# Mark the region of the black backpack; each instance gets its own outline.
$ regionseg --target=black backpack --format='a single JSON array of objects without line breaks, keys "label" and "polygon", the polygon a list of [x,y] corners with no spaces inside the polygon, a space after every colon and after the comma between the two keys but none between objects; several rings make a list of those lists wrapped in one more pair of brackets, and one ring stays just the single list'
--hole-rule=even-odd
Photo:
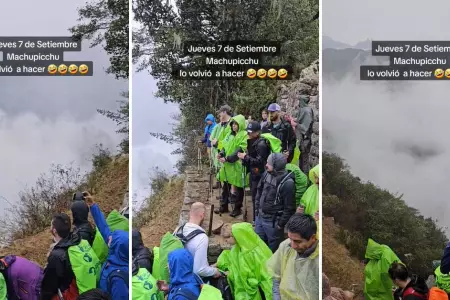
[{"label": "black backpack", "polygon": [[123,271],[124,270],[117,269],[109,274],[107,280],[107,289],[109,294],[112,295],[112,282],[113,278],[118,278],[122,279],[125,283],[128,289],[129,289],[129,274]]},{"label": "black backpack", "polygon": [[184,247],[190,240],[191,240],[195,237],[200,234],[206,234],[203,230],[199,229],[197,229],[192,232],[186,236],[184,236],[183,231],[184,227],[186,224],[186,223],[181,226],[178,229],[173,235],[176,236],[182,243]]}]

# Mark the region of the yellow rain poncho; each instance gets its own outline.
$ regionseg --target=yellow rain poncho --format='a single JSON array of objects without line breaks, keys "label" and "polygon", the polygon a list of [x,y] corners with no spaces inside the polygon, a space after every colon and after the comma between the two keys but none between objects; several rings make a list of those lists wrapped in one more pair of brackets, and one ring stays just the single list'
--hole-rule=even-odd
[{"label": "yellow rain poncho", "polygon": [[267,264],[269,272],[274,280],[280,281],[279,290],[282,300],[319,300],[319,278],[321,275],[319,272],[319,245],[317,245],[315,250],[308,258],[300,258],[297,252],[289,246],[291,240],[287,239],[281,243],[279,248],[274,254]]},{"label": "yellow rain poncho", "polygon": [[259,300],[263,299],[260,294],[259,289],[263,292],[266,300],[272,300],[272,280],[267,271],[266,264],[272,253],[268,247],[259,237],[254,231],[252,225],[248,223],[243,222],[232,225],[232,234],[236,243],[231,250],[224,250],[220,256],[217,263],[217,267],[224,271],[228,271],[228,280],[235,300]]}]

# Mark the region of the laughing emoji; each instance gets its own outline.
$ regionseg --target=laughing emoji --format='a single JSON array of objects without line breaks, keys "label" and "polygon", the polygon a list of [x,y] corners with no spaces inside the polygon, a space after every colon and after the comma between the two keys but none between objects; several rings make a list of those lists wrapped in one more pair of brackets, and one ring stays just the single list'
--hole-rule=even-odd
[{"label": "laughing emoji", "polygon": [[80,74],[84,74],[83,75],[87,73],[88,71],[88,66],[84,64],[80,65],[78,69]]},{"label": "laughing emoji", "polygon": [[272,68],[268,70],[267,74],[269,78],[273,79],[277,77],[277,71],[274,69]]},{"label": "laughing emoji", "polygon": [[63,75],[67,73],[67,69],[68,70],[66,65],[65,64],[61,64],[60,66],[59,64],[58,71],[59,73]]},{"label": "laughing emoji", "polygon": [[56,65],[52,64],[48,66],[48,73],[53,75],[54,74],[57,72],[58,68]]},{"label": "laughing emoji", "polygon": [[445,72],[445,77],[449,79],[450,79],[450,69],[446,69]]},{"label": "laughing emoji", "polygon": [[78,70],[78,69],[77,65],[73,64],[70,65],[68,70],[70,74],[76,74]]},{"label": "laughing emoji", "polygon": [[287,70],[282,68],[283,69],[278,70],[278,77],[282,79],[285,79],[286,78],[288,74]]},{"label": "laughing emoji", "polygon": [[264,79],[266,77],[267,73],[265,69],[260,69],[257,71],[257,75],[260,79]]},{"label": "laughing emoji", "polygon": [[251,79],[255,78],[257,73],[256,72],[254,69],[249,69],[247,72],[247,77]]},{"label": "laughing emoji", "polygon": [[439,79],[443,78],[444,76],[444,70],[442,69],[436,69],[434,72],[435,77]]}]

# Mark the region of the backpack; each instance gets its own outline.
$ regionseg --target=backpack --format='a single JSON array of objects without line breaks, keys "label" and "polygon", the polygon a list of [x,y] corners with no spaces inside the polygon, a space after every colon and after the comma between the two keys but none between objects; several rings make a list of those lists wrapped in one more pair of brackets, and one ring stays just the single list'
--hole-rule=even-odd
[{"label": "backpack", "polygon": [[69,259],[73,272],[75,276],[78,289],[80,294],[97,287],[97,283],[100,278],[100,273],[101,265],[95,253],[89,244],[86,240],[82,240],[79,244],[68,248],[68,253]]},{"label": "backpack", "polygon": [[0,271],[0,300],[6,300],[7,298],[7,286],[6,281],[2,273]]},{"label": "backpack", "polygon": [[193,292],[189,290],[184,288],[180,288],[174,293],[173,298],[175,298],[175,296],[182,296],[187,299],[192,300],[222,300],[222,294],[220,290],[208,284],[202,284],[200,288],[200,295],[197,297]]},{"label": "backpack", "polygon": [[92,244],[92,248],[95,253],[97,256],[101,264],[105,262],[108,255],[109,249],[100,232],[97,227],[93,243]]},{"label": "backpack", "polygon": [[280,195],[281,189],[285,183],[291,180],[294,182],[294,196],[295,194],[296,187],[295,182],[295,180],[290,177],[292,176],[289,176],[295,172],[291,171],[280,181],[280,182],[277,187],[276,195],[274,203],[274,205],[276,205],[280,203]]},{"label": "backpack", "polygon": [[266,143],[272,153],[281,153],[281,140],[276,137],[270,133],[264,133],[259,136],[266,142]]},{"label": "backpack", "polygon": [[432,287],[429,291],[428,295],[421,294],[415,291],[413,287],[408,287],[402,294],[402,299],[403,299],[410,295],[414,295],[415,297],[420,298],[426,300],[447,300],[449,299],[447,293],[443,290],[440,289],[436,287]]},{"label": "backpack", "polygon": [[173,235],[179,239],[182,243],[184,247],[190,240],[191,240],[195,237],[200,234],[206,234],[203,230],[199,229],[196,229],[186,236],[184,236],[183,232],[185,224],[187,223],[185,223],[177,229],[177,230]]},{"label": "backpack", "polygon": [[160,292],[158,291],[156,279],[150,274],[147,269],[143,268],[139,268],[138,273],[132,276],[132,289],[133,293],[132,298],[134,300],[143,300],[145,299],[152,300],[159,297]]},{"label": "backpack", "polygon": [[125,283],[128,289],[129,289],[129,274],[123,270],[117,269],[109,274],[107,280],[107,288],[108,292],[112,297],[112,281],[114,278],[118,278],[123,280]]}]

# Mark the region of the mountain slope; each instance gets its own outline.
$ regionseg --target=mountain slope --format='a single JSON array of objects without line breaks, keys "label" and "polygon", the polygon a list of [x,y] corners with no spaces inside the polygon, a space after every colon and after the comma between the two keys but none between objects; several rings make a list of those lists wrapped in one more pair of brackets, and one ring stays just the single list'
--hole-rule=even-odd
[{"label": "mountain slope", "polygon": [[[127,155],[123,155],[113,159],[96,175],[93,183],[92,190],[98,204],[106,216],[109,212],[115,209],[119,210],[123,202],[124,196],[127,191],[129,174],[129,159]],[[45,266],[50,244],[52,243],[52,236],[49,228],[35,235],[14,241],[7,247],[0,249],[0,255],[5,255],[12,254],[22,256],[37,263],[42,266]]]}]

